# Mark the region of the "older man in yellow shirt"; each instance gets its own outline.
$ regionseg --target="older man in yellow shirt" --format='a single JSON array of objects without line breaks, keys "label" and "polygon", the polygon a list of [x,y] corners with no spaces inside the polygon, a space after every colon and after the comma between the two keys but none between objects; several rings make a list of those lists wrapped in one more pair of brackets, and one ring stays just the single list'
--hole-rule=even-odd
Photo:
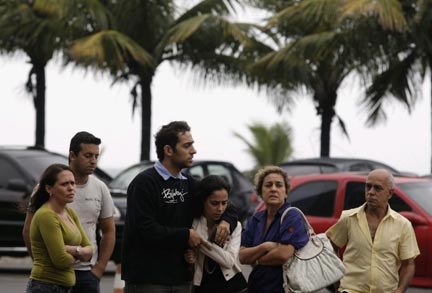
[{"label": "older man in yellow shirt", "polygon": [[371,292],[377,293],[381,292],[386,293],[391,292],[396,293],[405,292],[414,276],[415,268],[414,259],[420,254],[412,225],[408,220],[390,208],[388,201],[393,193],[393,175],[385,169],[376,169],[369,173],[366,183],[365,193],[366,203],[358,208],[344,211],[337,223],[330,228],[326,233],[336,248],[346,247],[343,257],[346,273],[339,286],[338,292],[356,293]]}]

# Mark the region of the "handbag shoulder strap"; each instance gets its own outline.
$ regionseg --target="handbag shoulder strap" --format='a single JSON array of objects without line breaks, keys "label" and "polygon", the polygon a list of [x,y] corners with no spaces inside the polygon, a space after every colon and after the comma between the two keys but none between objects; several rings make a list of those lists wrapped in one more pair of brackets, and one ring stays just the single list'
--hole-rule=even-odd
[{"label": "handbag shoulder strap", "polygon": [[283,213],[281,217],[281,225],[285,216],[288,212],[290,210],[294,209],[298,211],[301,215],[304,221],[305,227],[309,234],[309,235],[313,235],[315,234],[314,230],[301,210],[296,207],[288,207]]}]

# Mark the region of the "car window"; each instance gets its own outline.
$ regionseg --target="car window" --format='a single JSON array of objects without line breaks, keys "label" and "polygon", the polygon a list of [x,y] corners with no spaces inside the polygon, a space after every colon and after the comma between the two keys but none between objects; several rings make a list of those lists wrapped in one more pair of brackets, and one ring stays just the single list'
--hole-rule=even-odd
[{"label": "car window", "polygon": [[292,205],[297,207],[301,209],[305,215],[317,216],[324,217],[331,217],[334,213],[334,208],[335,200],[337,189],[337,181],[318,181],[316,182],[311,182],[303,184],[297,187],[290,192],[288,196],[288,200]]},{"label": "car window", "polygon": [[208,164],[207,167],[209,175],[216,175],[220,176],[226,180],[232,187],[233,184],[233,179],[230,170],[224,166],[219,164]]},{"label": "car window", "polygon": [[403,200],[396,194],[394,194],[391,199],[390,197],[389,203],[390,207],[394,210],[398,212],[405,211],[412,211],[412,208]]},{"label": "car window", "polygon": [[379,163],[380,162],[373,162],[373,169],[385,169],[393,173],[394,174],[400,173],[397,170],[387,165]]},{"label": "car window", "polygon": [[237,185],[238,190],[242,192],[251,192],[254,190],[254,186],[253,185],[243,174],[238,171],[234,170],[232,170],[232,174],[234,178],[235,176],[235,181]]},{"label": "car window", "polygon": [[402,190],[412,199],[425,211],[430,215],[432,215],[432,181],[425,182],[419,182],[401,183],[397,186]]},{"label": "car window", "polygon": [[360,171],[369,171],[373,170],[373,167],[370,165],[366,163],[360,162],[362,163],[356,163],[349,166],[348,171],[353,171],[351,172]]},{"label": "car window", "polygon": [[0,171],[1,169],[0,176],[0,188],[6,188],[8,183],[11,179],[18,179],[22,178],[22,174],[16,168],[13,164],[4,158],[0,157]]},{"label": "car window", "polygon": [[55,163],[59,163],[63,164],[68,165],[68,159],[65,157],[53,154],[47,154],[43,153],[39,155],[25,156],[19,156],[15,157],[21,166],[25,166],[27,172],[29,172],[37,181],[39,178],[45,169],[50,165]]},{"label": "car window", "polygon": [[345,191],[344,202],[344,210],[346,210],[358,207],[362,205],[365,201],[365,183],[363,182],[348,182],[346,185]]},{"label": "car window", "polygon": [[336,167],[332,166],[322,165],[304,165],[300,164],[298,165],[282,165],[281,168],[282,168],[287,172],[289,176],[294,176],[310,174],[331,173],[337,172],[338,171]]},{"label": "car window", "polygon": [[132,167],[124,171],[119,174],[110,182],[109,186],[113,189],[117,189],[126,190],[128,187],[131,181],[142,171],[152,166],[152,164],[140,164]]},{"label": "car window", "polygon": [[[365,183],[361,182],[348,182],[346,186],[344,206],[344,210],[355,208],[361,206],[365,201]],[[398,212],[403,211],[412,211],[412,208],[403,200],[395,193],[389,201],[389,204],[392,209]]]},{"label": "car window", "polygon": [[202,165],[197,165],[199,166],[194,166],[189,168],[187,171],[187,173],[191,175],[194,178],[198,180],[200,180],[204,178],[205,177],[205,173],[203,168]]}]

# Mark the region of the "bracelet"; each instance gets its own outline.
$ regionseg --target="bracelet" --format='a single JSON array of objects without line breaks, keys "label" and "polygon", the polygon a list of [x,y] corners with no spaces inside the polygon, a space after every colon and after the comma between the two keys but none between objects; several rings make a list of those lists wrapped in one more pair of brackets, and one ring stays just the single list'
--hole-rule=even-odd
[{"label": "bracelet", "polygon": [[255,264],[256,266],[260,264],[259,262],[259,258],[257,258],[255,262]]}]

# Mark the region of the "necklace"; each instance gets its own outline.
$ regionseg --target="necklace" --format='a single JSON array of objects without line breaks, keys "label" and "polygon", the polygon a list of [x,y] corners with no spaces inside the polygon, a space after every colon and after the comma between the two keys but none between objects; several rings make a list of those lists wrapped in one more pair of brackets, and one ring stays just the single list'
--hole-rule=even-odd
[{"label": "necklace", "polygon": [[204,265],[205,271],[209,274],[213,274],[215,272],[217,265],[217,263],[212,260],[210,261],[214,264],[212,268],[210,270],[209,265],[209,261],[210,259],[206,256],[204,261]]}]

